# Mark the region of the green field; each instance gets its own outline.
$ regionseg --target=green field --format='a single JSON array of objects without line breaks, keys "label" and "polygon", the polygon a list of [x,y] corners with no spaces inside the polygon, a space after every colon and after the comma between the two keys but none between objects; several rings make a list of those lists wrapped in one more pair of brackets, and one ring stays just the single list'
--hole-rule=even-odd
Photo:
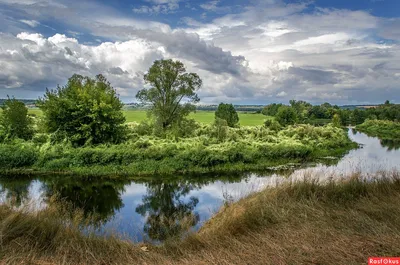
[{"label": "green field", "polygon": [[[241,126],[251,126],[262,125],[265,120],[271,118],[261,114],[257,114],[245,112],[238,112],[240,121],[239,121]],[[140,122],[147,119],[147,114],[145,110],[124,110],[125,117],[127,122]],[[214,111],[198,111],[195,113],[191,113],[189,117],[194,119],[198,122],[202,123],[209,124],[213,122],[215,117],[214,115]],[[29,109],[29,113],[37,116],[41,116],[41,110],[37,109]]]},{"label": "green field", "polygon": [[[262,125],[263,123],[268,117],[261,114],[257,114],[242,112],[238,112],[239,115],[240,125],[245,126],[251,126]],[[198,122],[202,123],[209,124],[213,122],[215,117],[213,111],[198,111],[195,113],[190,113],[189,117],[194,119]],[[140,122],[148,118],[145,110],[125,110],[124,113],[128,122]]]}]

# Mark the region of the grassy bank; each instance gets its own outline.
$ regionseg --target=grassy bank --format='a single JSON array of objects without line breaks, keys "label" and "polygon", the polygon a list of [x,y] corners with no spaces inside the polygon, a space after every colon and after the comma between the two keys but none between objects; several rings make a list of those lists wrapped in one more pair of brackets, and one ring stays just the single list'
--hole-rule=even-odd
[{"label": "grassy bank", "polygon": [[148,245],[137,245],[122,241],[114,237],[106,238],[92,235],[84,236],[79,232],[79,226],[82,222],[79,213],[75,213],[73,221],[67,217],[65,212],[55,207],[34,214],[12,211],[6,206],[0,206],[0,261],[7,263],[62,264],[365,264],[369,256],[400,256],[400,247],[398,243],[400,236],[400,173],[384,173],[384,178],[366,181],[356,174],[347,180],[325,183],[309,180],[289,183],[257,193],[225,207],[198,232],[192,234],[182,240],[172,240],[158,246]]},{"label": "grassy bank", "polygon": [[289,127],[278,132],[261,126],[257,127],[226,128],[223,139],[216,135],[221,132],[212,126],[205,125],[198,129],[192,138],[168,139],[136,135],[126,143],[118,145],[74,148],[67,144],[52,144],[45,139],[45,143],[35,142],[18,142],[0,145],[0,167],[3,172],[14,171],[34,173],[35,172],[66,172],[78,174],[95,175],[115,174],[122,175],[140,175],[186,173],[226,172],[253,170],[263,170],[273,166],[282,165],[289,162],[298,163],[315,160],[323,156],[339,156],[355,146],[348,137],[344,130],[330,126],[316,127],[308,125],[300,125],[293,127]]},{"label": "grassy bank", "polygon": [[362,124],[357,126],[356,129],[367,134],[371,136],[377,137],[383,140],[393,140],[400,141],[400,123],[398,122],[387,121],[379,120],[367,120]]}]

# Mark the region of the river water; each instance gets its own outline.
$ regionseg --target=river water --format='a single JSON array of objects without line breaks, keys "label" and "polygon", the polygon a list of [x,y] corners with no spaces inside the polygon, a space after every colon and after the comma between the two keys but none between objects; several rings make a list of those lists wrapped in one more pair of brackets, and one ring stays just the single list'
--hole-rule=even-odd
[{"label": "river water", "polygon": [[189,230],[196,230],[215,213],[225,203],[234,201],[250,193],[261,189],[269,185],[274,185],[281,180],[285,180],[306,175],[313,175],[319,178],[344,177],[356,172],[366,175],[373,175],[381,171],[400,170],[400,147],[389,141],[382,141],[350,129],[348,133],[351,139],[360,144],[360,148],[351,151],[340,159],[323,158],[320,163],[304,165],[297,169],[263,172],[265,173],[245,173],[236,175],[190,176],[178,176],[174,177],[124,181],[118,180],[96,181],[96,178],[80,178],[64,176],[49,176],[12,180],[5,178],[0,178],[0,202],[10,202],[16,207],[33,207],[37,209],[45,207],[51,197],[55,194],[75,207],[83,210],[86,215],[94,215],[92,225],[97,228],[98,233],[116,233],[135,242],[145,241],[160,242],[171,236],[179,236]]}]

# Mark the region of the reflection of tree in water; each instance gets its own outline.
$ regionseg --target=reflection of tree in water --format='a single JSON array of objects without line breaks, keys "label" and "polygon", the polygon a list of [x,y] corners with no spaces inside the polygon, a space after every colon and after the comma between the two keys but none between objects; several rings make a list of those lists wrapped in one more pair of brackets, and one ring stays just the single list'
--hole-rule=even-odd
[{"label": "reflection of tree in water", "polygon": [[7,201],[11,202],[13,206],[19,207],[20,206],[26,201],[29,199],[29,188],[31,184],[32,180],[30,179],[0,179],[0,194],[4,194]]},{"label": "reflection of tree in water", "polygon": [[76,209],[82,209],[86,217],[91,216],[94,225],[100,225],[110,220],[120,208],[124,207],[121,197],[121,195],[124,191],[125,182],[117,181],[98,180],[98,181],[80,179],[76,178],[54,178],[44,180],[45,185],[44,188],[47,199],[54,195],[61,200],[70,204]]},{"label": "reflection of tree in water", "polygon": [[380,142],[383,147],[387,147],[389,151],[393,150],[397,150],[400,149],[400,140],[393,140],[383,139],[381,140],[380,141]]},{"label": "reflection of tree in water", "polygon": [[192,184],[179,182],[171,183],[164,183],[160,181],[154,181],[147,184],[147,195],[143,196],[143,204],[136,206],[136,212],[143,216],[147,216],[146,224],[144,226],[144,231],[150,238],[150,239],[163,241],[168,238],[182,235],[186,231],[197,224],[199,220],[199,215],[193,211],[199,201],[197,197],[183,198],[192,190],[197,187]]}]

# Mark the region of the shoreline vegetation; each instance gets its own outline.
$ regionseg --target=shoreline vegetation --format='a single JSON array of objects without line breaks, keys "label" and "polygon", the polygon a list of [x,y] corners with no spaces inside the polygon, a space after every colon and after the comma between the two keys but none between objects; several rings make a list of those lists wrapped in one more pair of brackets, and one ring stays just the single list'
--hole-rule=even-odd
[{"label": "shoreline vegetation", "polygon": [[382,140],[391,140],[400,142],[400,122],[391,121],[385,120],[368,120],[361,124],[356,126],[356,129],[367,134],[368,135],[375,137],[377,137]]},{"label": "shoreline vegetation", "polygon": [[136,244],[121,239],[116,235],[106,237],[90,233],[82,234],[81,229],[86,223],[78,209],[71,214],[62,204],[49,204],[48,208],[32,212],[26,209],[16,210],[6,204],[0,205],[0,260],[5,263],[62,264],[259,264],[364,264],[369,256],[400,256],[400,248],[398,242],[400,238],[400,172],[381,172],[376,176],[363,177],[359,172],[342,179],[331,176],[325,176],[326,181],[318,180],[314,176],[305,175],[300,178],[252,194],[234,203],[228,203],[197,232],[190,233],[184,238],[173,238],[160,245]]},{"label": "shoreline vegetation", "polygon": [[[220,103],[214,113],[214,118],[211,124],[198,123],[192,118],[200,99],[197,93],[203,84],[199,74],[187,72],[183,62],[170,60],[156,60],[143,77],[146,84],[136,95],[136,100],[143,106],[147,106],[148,118],[138,123],[127,123],[123,104],[118,94],[106,77],[100,74],[93,78],[76,74],[69,78],[66,84],[46,91],[35,103],[41,112],[40,116],[32,116],[24,103],[14,98],[7,98],[1,107],[0,124],[0,174],[18,174],[66,173],[70,174],[96,176],[113,175],[127,175],[138,176],[195,173],[261,171],[290,163],[298,164],[317,161],[324,157],[340,157],[358,145],[351,141],[343,128],[351,124],[355,125],[363,123],[366,119],[397,120],[400,116],[400,106],[389,102],[367,110],[350,110],[326,103],[315,105],[305,101],[289,100],[290,105],[272,103],[259,110],[265,117],[264,124],[250,127],[241,126],[240,116],[234,106],[228,103]],[[255,120],[242,122],[254,124],[260,122]]]},{"label": "shoreline vegetation", "polygon": [[290,163],[312,162],[327,156],[333,156],[340,157],[350,150],[358,146],[349,139],[345,130],[329,125],[321,127],[316,127],[309,125],[298,125],[290,126],[278,131],[262,126],[231,128],[226,126],[221,128],[210,125],[199,125],[191,137],[183,138],[165,138],[154,136],[148,136],[141,125],[131,125],[131,140],[121,144],[74,147],[68,142],[64,143],[52,144],[47,134],[36,135],[31,141],[14,140],[11,144],[0,144],[0,172],[7,174],[15,173],[24,174],[65,173],[80,175],[102,176],[107,175],[127,175],[140,176],[164,174],[210,173],[215,172],[224,173],[255,170],[265,170]]}]

